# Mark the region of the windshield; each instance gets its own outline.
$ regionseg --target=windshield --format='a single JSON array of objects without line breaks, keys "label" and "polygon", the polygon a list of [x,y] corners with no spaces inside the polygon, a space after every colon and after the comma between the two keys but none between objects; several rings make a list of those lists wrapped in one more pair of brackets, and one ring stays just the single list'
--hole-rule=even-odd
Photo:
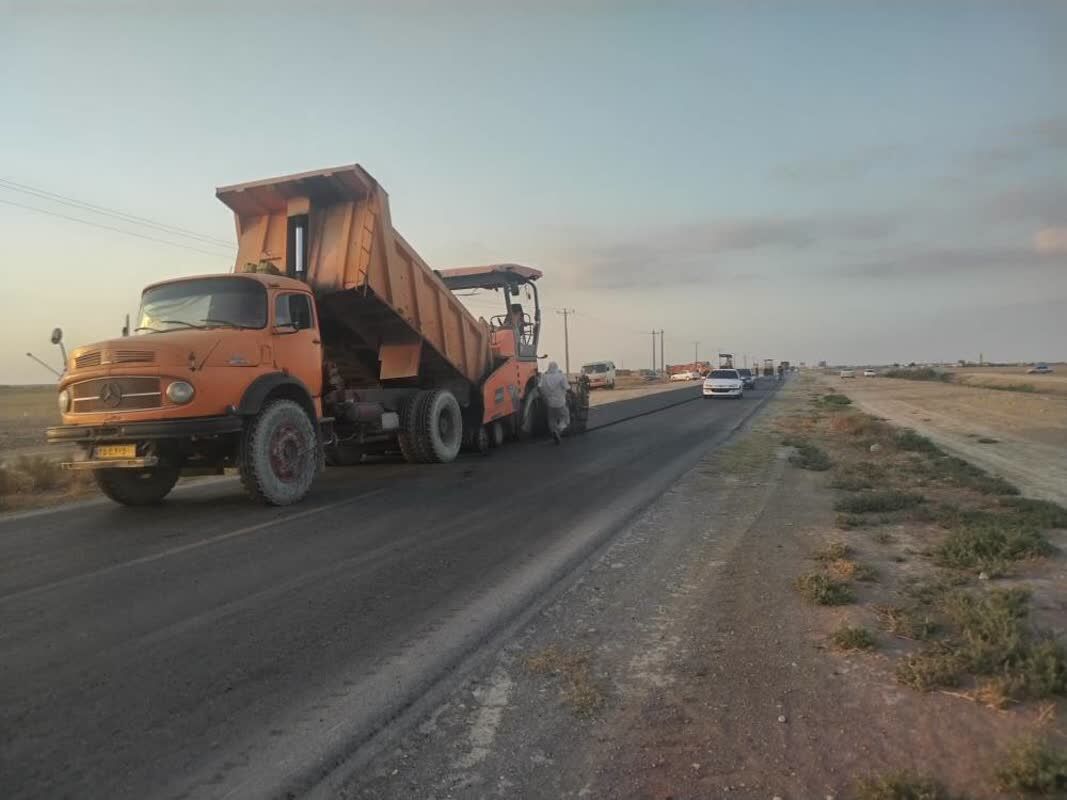
[{"label": "windshield", "polygon": [[723,370],[721,369],[712,371],[709,376],[710,378],[727,379],[738,379],[738,373],[734,370]]},{"label": "windshield", "polygon": [[217,327],[262,328],[266,325],[267,305],[265,288],[256,281],[243,278],[208,278],[169,283],[147,289],[143,294],[136,333],[148,333],[185,328],[210,328]]},{"label": "windshield", "polygon": [[603,373],[608,371],[608,365],[604,363],[600,363],[596,364],[592,364],[583,366],[582,370],[584,374]]},{"label": "windshield", "polygon": [[737,371],[743,377],[751,377],[752,373],[750,369],[745,368]]}]

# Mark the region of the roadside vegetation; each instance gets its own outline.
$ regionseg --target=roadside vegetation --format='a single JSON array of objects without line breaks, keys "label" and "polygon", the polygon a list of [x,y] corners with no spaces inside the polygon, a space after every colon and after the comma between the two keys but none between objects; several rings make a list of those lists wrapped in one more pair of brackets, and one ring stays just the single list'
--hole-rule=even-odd
[{"label": "roadside vegetation", "polygon": [[894,368],[882,372],[883,377],[913,380],[924,381],[950,382],[952,378],[951,373],[928,367],[920,368]]},{"label": "roadside vegetation", "polygon": [[6,463],[0,465],[0,511],[8,511],[34,507],[60,501],[89,492],[91,488],[91,481],[83,474],[62,470],[57,462],[45,456],[31,455],[21,455]]},{"label": "roadside vegetation", "polygon": [[[1030,583],[1031,576],[1050,574],[1050,560],[1063,558],[1054,542],[1067,527],[1067,509],[1053,502],[1023,497],[1015,485],[943,450],[936,442],[912,430],[901,429],[823,394],[812,393],[809,414],[789,419],[783,443],[796,448],[789,461],[805,470],[813,452],[828,474],[825,485],[833,490],[838,538],[814,545],[811,556],[817,568],[794,578],[794,589],[813,606],[848,606],[848,621],[840,620],[840,611],[818,613],[838,616],[835,628],[827,627],[828,650],[856,655],[878,649],[882,656],[861,661],[887,681],[925,693],[939,693],[1003,711],[1020,710],[1067,695],[1067,646],[1055,634],[1052,611],[1061,600],[1034,601],[1039,591],[1048,591],[1049,581]],[[1067,796],[1067,754],[1035,739],[1011,748],[1000,765],[988,771],[988,785],[1014,796]],[[956,798],[934,778],[897,772],[859,780],[855,794],[864,800]],[[947,376],[936,370],[908,370],[887,376],[942,381]]]},{"label": "roadside vegetation", "polygon": [[592,715],[604,705],[605,695],[601,687],[592,674],[589,657],[586,653],[570,652],[554,645],[526,658],[525,664],[527,671],[531,674],[553,678],[557,682],[562,702],[575,714],[583,717]]}]

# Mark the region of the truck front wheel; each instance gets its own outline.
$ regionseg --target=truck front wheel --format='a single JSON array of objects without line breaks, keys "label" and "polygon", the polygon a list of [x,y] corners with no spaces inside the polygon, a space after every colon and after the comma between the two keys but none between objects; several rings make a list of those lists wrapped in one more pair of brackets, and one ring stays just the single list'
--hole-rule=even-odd
[{"label": "truck front wheel", "polygon": [[180,470],[176,467],[168,465],[162,465],[148,469],[103,469],[94,471],[94,478],[102,493],[115,502],[129,506],[144,506],[159,503],[172,489],[179,478]]},{"label": "truck front wheel", "polygon": [[268,505],[282,506],[298,502],[307,494],[318,470],[318,439],[311,420],[300,405],[290,400],[280,399],[269,402],[247,425],[242,440],[239,472],[243,486],[252,499]]}]

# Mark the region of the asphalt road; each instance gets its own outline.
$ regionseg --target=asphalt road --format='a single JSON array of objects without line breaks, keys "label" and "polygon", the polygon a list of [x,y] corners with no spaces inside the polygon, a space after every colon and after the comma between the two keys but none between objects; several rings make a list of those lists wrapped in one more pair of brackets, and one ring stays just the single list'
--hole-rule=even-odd
[{"label": "asphalt road", "polygon": [[581,565],[635,514],[755,411],[768,388],[737,400],[699,400],[697,386],[594,408],[590,424],[604,426],[558,447],[546,442],[507,446],[487,458],[465,457],[450,465],[418,467],[395,462],[327,471],[303,505],[282,510],[250,505],[232,479],[181,488],[159,509],[128,509],[101,502],[0,520],[0,782],[7,798],[155,798],[327,796],[389,732],[401,726],[581,569]]}]

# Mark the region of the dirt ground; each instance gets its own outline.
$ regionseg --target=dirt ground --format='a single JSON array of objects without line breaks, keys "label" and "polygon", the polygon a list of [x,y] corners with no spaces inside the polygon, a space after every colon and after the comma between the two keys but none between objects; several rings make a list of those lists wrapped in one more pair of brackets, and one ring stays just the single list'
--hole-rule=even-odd
[{"label": "dirt ground", "polygon": [[626,377],[619,377],[616,382],[615,390],[597,389],[590,392],[590,406],[597,406],[617,401],[681,388],[687,385],[695,386],[698,382],[682,383],[671,383],[667,381],[660,381],[648,382],[634,378]]},{"label": "dirt ground", "polygon": [[[658,800],[721,798],[779,799],[876,797],[859,793],[856,781],[905,769],[930,776],[953,792],[976,800],[1016,796],[999,788],[992,772],[1012,742],[1029,735],[1063,736],[1062,704],[1028,703],[994,711],[960,691],[916,691],[894,679],[895,666],[918,647],[917,641],[877,629],[878,607],[903,600],[911,580],[929,578],[932,568],[923,554],[941,532],[928,524],[896,520],[878,530],[840,531],[833,507],[840,494],[831,487],[832,473],[796,468],[782,437],[828,425],[829,415],[811,411],[812,385],[793,380],[747,433],[724,450],[711,454],[634,522],[580,581],[537,618],[515,641],[342,795],[363,798],[646,798]],[[872,568],[876,580],[854,584],[854,601],[833,608],[806,604],[793,587],[797,575],[820,568],[813,556],[846,536],[851,557]],[[1014,574],[1011,585],[1039,584],[1041,620],[1062,622],[1067,602],[1065,564],[1061,551]],[[846,655],[831,648],[830,634],[845,622],[876,630],[873,651]],[[934,794],[877,794],[880,798],[935,797]]]},{"label": "dirt ground", "polygon": [[1062,395],[1067,395],[1067,364],[1049,364],[1055,372],[1044,375],[1035,375],[1027,374],[1027,367],[974,367],[952,369],[953,378],[964,385],[1000,388],[1016,388],[1020,386],[1032,386],[1035,392]]},{"label": "dirt ground", "polygon": [[56,390],[52,384],[31,386],[0,386],[0,461],[18,454],[43,452],[46,447],[44,432],[48,426],[59,424],[59,416],[56,404]]},{"label": "dirt ground", "polygon": [[1067,505],[1067,395],[1018,393],[944,383],[882,378],[844,378],[821,376],[822,384],[844,392],[866,411],[901,426],[915,429],[951,452],[1015,483],[1028,495]]}]

